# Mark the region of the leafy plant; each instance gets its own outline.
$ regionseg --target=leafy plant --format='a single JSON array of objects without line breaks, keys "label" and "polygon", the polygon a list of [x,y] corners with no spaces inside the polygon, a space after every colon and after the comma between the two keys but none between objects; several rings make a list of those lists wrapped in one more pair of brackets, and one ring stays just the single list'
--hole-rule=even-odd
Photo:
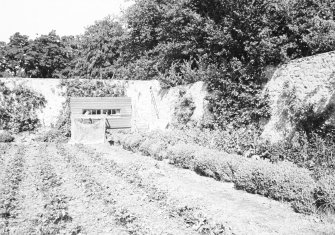
[{"label": "leafy plant", "polygon": [[0,101],[0,121],[1,119],[0,125],[1,129],[10,130],[16,133],[24,131],[31,131],[35,129],[39,126],[39,120],[37,116],[37,111],[45,106],[46,100],[42,95],[32,90],[21,84],[16,86],[12,89],[7,88],[4,83],[0,83],[0,91],[2,95],[2,99]]},{"label": "leafy plant", "polygon": [[178,128],[182,128],[190,124],[191,120],[195,107],[194,103],[192,99],[193,98],[188,97],[185,95],[185,91],[181,91],[181,96],[178,101],[175,105],[175,107],[173,115],[172,125]]},{"label": "leafy plant", "polygon": [[318,185],[315,192],[316,198],[316,205],[318,209],[319,210],[325,213],[328,213],[335,214],[335,176],[333,175],[327,175],[323,177],[318,181]]}]

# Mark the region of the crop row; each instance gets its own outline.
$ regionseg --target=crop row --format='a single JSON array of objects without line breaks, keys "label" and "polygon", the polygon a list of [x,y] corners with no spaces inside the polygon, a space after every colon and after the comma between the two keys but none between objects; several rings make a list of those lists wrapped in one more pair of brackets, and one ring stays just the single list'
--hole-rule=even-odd
[{"label": "crop row", "polygon": [[179,217],[183,220],[187,227],[189,227],[201,234],[230,234],[231,228],[223,223],[218,222],[206,214],[197,206],[192,203],[187,203],[184,197],[181,201],[176,198],[172,199],[170,194],[167,191],[159,189],[156,185],[148,180],[142,175],[138,173],[138,166],[122,166],[113,161],[114,160],[104,158],[101,153],[96,153],[88,148],[80,145],[80,151],[85,151],[92,160],[92,161],[100,163],[106,170],[124,179],[129,183],[141,188],[147,194],[149,201],[159,202],[160,208],[167,208],[168,212],[171,217]]},{"label": "crop row", "polygon": [[106,210],[108,210],[108,214],[112,215],[117,224],[125,228],[129,233],[134,234],[147,234],[147,229],[141,226],[137,221],[137,216],[126,209],[128,208],[119,207],[116,202],[111,191],[99,182],[92,176],[90,167],[81,163],[81,161],[77,158],[76,154],[71,153],[65,149],[63,145],[57,144],[58,154],[64,157],[66,162],[75,170],[76,174],[76,179],[84,186],[87,196],[103,202]]},{"label": "crop row", "polygon": [[17,217],[19,208],[19,195],[18,193],[20,185],[23,179],[24,157],[23,148],[18,148],[14,156],[9,160],[7,168],[5,169],[4,178],[2,179],[0,191],[0,234],[5,234],[10,232],[10,223]]},{"label": "crop row", "polygon": [[42,195],[43,200],[43,204],[44,211],[36,215],[35,223],[38,225],[37,228],[39,233],[44,234],[58,234],[65,231],[68,223],[72,222],[72,218],[68,212],[68,205],[69,197],[62,193],[62,185],[63,181],[61,177],[55,173],[54,167],[50,163],[48,154],[45,150],[45,146],[40,149],[40,151],[38,155],[39,161],[37,168],[39,177],[36,181],[36,187]]},{"label": "crop row", "polygon": [[117,132],[112,135],[113,142],[121,145],[126,149],[132,151],[139,151],[158,160],[168,159],[169,163],[183,168],[193,170],[199,174],[210,177],[220,181],[234,182],[236,188],[252,193],[257,193],[276,200],[291,202],[292,207],[298,212],[310,214],[320,210],[329,212],[335,210],[335,177],[331,176],[326,176],[317,182],[311,175],[311,172],[288,162],[284,162],[272,163],[266,160],[257,160],[245,158],[239,155],[233,155],[195,145],[172,141],[159,132],[155,132],[147,134],[141,133],[131,133]]}]

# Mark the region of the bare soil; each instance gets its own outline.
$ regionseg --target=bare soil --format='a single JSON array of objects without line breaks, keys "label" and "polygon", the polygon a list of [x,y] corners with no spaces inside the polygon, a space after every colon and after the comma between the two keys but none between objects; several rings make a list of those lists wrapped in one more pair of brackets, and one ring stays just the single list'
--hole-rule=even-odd
[{"label": "bare soil", "polygon": [[200,176],[191,171],[176,168],[170,165],[139,154],[134,154],[117,147],[105,145],[91,146],[31,142],[23,144],[0,144],[0,234],[335,234],[335,223],[330,217],[308,216],[296,213],[286,204],[233,189],[233,184],[218,182],[212,179]]}]

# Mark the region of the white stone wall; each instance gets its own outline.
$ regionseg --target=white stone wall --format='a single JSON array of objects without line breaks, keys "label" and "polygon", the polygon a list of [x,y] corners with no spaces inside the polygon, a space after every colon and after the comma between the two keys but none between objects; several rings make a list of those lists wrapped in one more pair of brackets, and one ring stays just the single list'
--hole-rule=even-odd
[{"label": "white stone wall", "polygon": [[[169,89],[162,89],[158,81],[154,80],[146,81],[138,81],[110,80],[111,83],[123,84],[125,87],[125,95],[132,98],[132,125],[134,129],[165,129],[171,122],[173,116],[175,105],[179,98],[179,91],[182,89],[186,90],[186,95],[192,98],[196,107],[192,118],[196,121],[202,119],[205,110],[204,99],[207,94],[206,88],[204,82],[198,82],[194,84],[185,86],[179,86]],[[44,126],[49,127],[55,124],[58,116],[62,108],[62,103],[66,100],[62,95],[62,91],[59,85],[61,80],[57,79],[48,79],[14,78],[0,78],[0,81],[4,81],[7,85],[12,87],[19,83],[23,83],[29,87],[45,96],[47,103],[46,107],[38,114],[41,121]],[[150,90],[151,88],[154,99],[152,97]],[[154,100],[156,104],[157,110],[155,109]]]},{"label": "white stone wall", "polygon": [[295,130],[294,123],[291,123],[283,117],[282,113],[286,107],[283,104],[286,98],[282,96],[285,83],[290,91],[295,89],[295,94],[296,98],[293,103],[296,107],[306,107],[311,105],[315,114],[323,112],[328,105],[334,103],[335,105],[335,52],[331,52],[292,61],[278,68],[271,79],[266,86],[265,89],[268,93],[270,98],[271,112],[271,119],[265,127],[262,137],[270,142],[275,143],[283,140],[292,134]]}]

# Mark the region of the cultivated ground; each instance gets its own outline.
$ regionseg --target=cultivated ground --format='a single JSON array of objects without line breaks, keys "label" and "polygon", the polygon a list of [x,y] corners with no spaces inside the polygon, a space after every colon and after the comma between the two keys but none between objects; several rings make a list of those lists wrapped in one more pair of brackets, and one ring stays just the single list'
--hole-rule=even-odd
[{"label": "cultivated ground", "polygon": [[233,189],[232,184],[222,183],[209,178],[198,176],[194,172],[176,168],[165,162],[160,162],[145,156],[128,152],[118,147],[108,146],[90,146],[31,142],[24,144],[0,144],[0,234],[335,234],[335,223],[328,217],[307,216],[294,213],[289,205]]}]

